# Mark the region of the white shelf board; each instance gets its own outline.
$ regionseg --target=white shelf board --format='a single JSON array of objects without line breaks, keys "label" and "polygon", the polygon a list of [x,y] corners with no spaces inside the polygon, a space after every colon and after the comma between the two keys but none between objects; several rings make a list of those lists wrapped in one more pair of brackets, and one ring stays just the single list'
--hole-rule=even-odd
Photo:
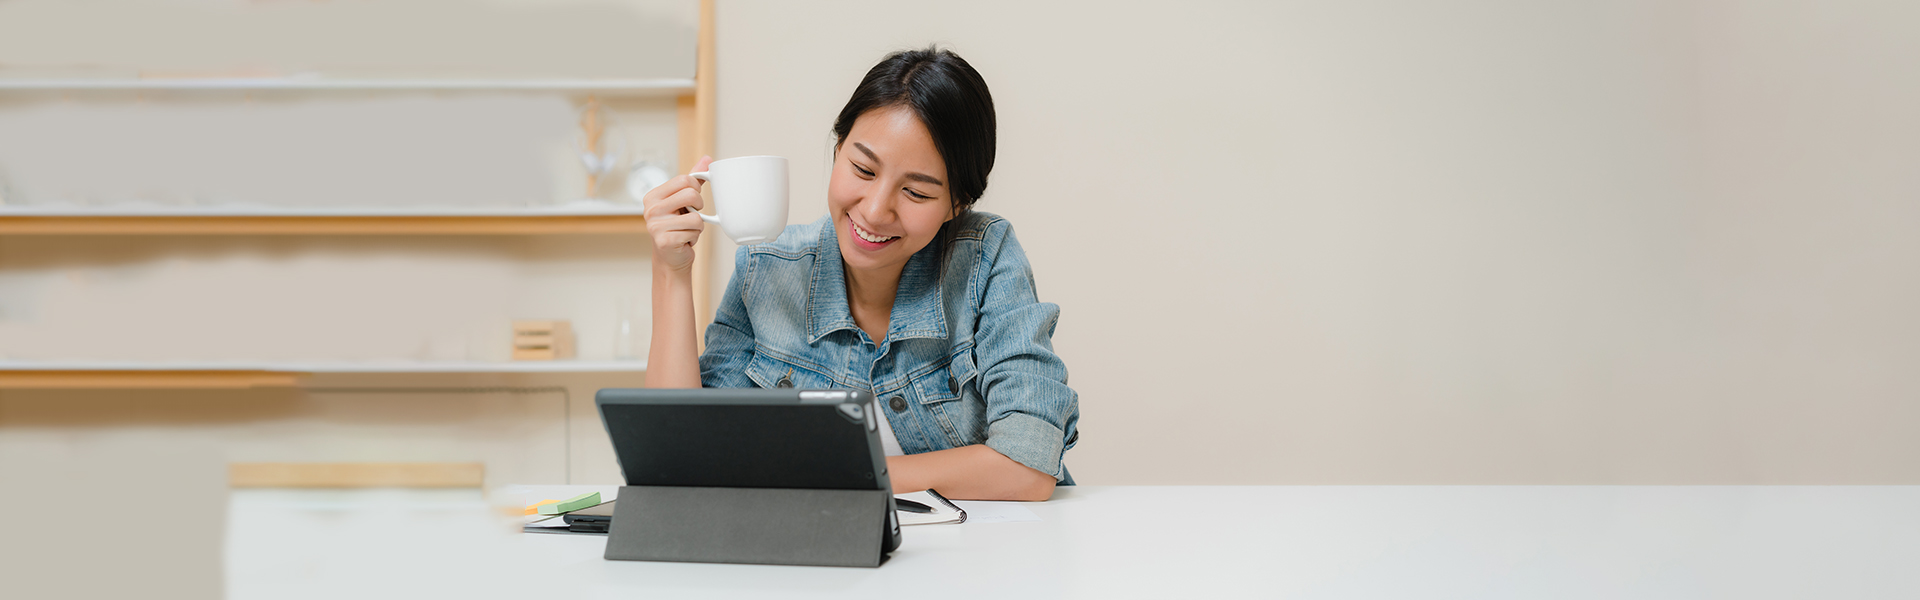
[{"label": "white shelf board", "polygon": [[0,217],[324,217],[553,217],[576,216],[644,216],[644,207],[640,205],[607,203],[575,206],[564,205],[533,207],[365,207],[315,208],[250,206],[175,207],[152,205],[105,206],[92,207],[39,205],[0,205]]},{"label": "white shelf board", "polygon": [[676,95],[694,93],[695,81],[689,78],[651,79],[336,79],[296,78],[234,78],[122,79],[100,78],[44,79],[0,79],[0,91],[163,91],[167,90],[198,91],[509,91],[590,92],[625,95]]},{"label": "white shelf board", "polygon": [[131,371],[154,372],[183,371],[259,371],[293,373],[574,373],[597,372],[643,372],[646,368],[646,360],[570,360],[501,362],[481,361],[290,361],[268,362],[228,361],[170,362],[116,361],[38,361],[0,360],[0,372],[15,371]]}]

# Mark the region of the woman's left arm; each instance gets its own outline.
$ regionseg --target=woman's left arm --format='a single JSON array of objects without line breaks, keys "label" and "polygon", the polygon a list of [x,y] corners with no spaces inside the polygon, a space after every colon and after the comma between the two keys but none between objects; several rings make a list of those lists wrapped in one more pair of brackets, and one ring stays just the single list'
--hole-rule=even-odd
[{"label": "woman's left arm", "polygon": [[984,444],[888,459],[895,491],[914,491],[931,488],[955,499],[1046,501],[1064,475],[1062,456],[1077,440],[1078,396],[1068,385],[1065,364],[1054,352],[1050,342],[1061,312],[1057,304],[1038,302],[1031,268],[1009,224],[1002,219],[989,227],[983,240],[981,261],[989,270],[982,290],[980,316],[975,328],[975,357],[981,373],[975,383],[987,406],[987,438]]},{"label": "woman's left arm", "polygon": [[904,493],[930,489],[938,490],[943,496],[960,500],[1000,500],[1043,501],[1049,499],[1056,485],[1053,477],[1017,462],[984,444],[978,444],[912,455],[886,457],[894,493]]}]

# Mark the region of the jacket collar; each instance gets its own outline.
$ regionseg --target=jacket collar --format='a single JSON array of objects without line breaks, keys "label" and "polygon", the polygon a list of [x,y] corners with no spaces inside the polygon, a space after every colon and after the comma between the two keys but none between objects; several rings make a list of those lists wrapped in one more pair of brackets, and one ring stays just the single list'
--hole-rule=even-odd
[{"label": "jacket collar", "polygon": [[[945,235],[941,235],[913,255],[903,269],[891,314],[886,342],[912,338],[948,338],[948,326],[942,306],[941,253]],[[813,263],[808,300],[808,344],[815,343],[834,331],[859,329],[851,315],[846,289],[844,266],[834,222],[830,216],[823,218],[817,245],[817,260]]]}]

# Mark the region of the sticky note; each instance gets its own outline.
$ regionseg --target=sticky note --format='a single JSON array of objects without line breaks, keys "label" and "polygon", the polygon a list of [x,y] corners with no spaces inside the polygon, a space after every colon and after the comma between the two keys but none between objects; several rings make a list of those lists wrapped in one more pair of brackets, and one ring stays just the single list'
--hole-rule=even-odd
[{"label": "sticky note", "polygon": [[557,503],[559,500],[545,499],[525,507],[523,515],[531,515],[538,514],[538,508],[542,506]]},{"label": "sticky note", "polygon": [[561,502],[539,506],[538,514],[561,514],[600,504],[600,494],[596,492],[589,492]]}]

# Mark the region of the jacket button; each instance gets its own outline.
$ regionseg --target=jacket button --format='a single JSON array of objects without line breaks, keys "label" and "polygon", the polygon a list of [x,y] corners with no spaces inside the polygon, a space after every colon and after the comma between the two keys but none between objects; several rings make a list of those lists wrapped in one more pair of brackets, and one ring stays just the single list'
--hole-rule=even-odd
[{"label": "jacket button", "polygon": [[789,388],[793,387],[790,377],[791,376],[783,375],[781,379],[776,383],[776,387],[783,388]]},{"label": "jacket button", "polygon": [[960,387],[956,379],[951,376],[949,378],[949,387],[952,394],[958,395]]},{"label": "jacket button", "polygon": [[889,400],[889,406],[896,412],[904,412],[907,408],[907,404],[902,397],[896,396]]}]

